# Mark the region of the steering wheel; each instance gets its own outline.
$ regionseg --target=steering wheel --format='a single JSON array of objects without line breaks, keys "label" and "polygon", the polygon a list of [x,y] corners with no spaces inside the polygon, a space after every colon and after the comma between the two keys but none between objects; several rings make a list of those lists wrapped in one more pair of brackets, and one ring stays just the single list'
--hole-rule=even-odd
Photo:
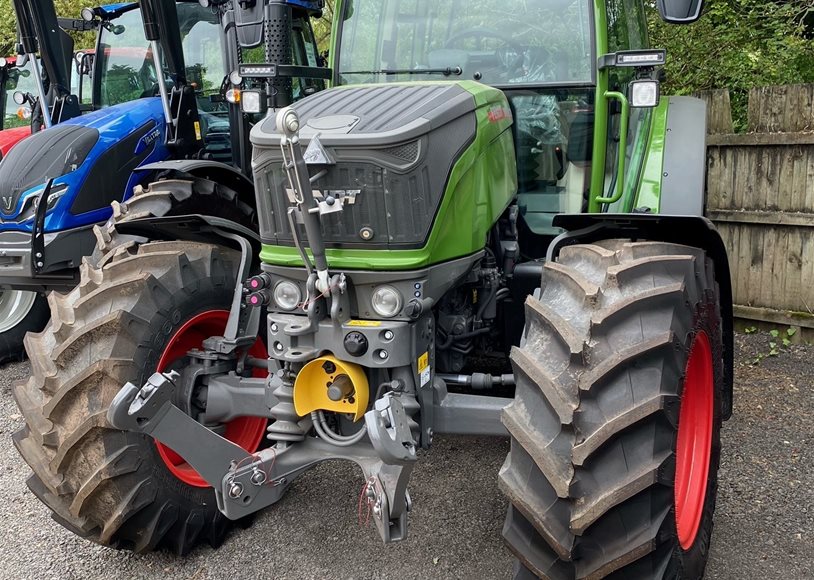
[{"label": "steering wheel", "polygon": [[[480,41],[486,38],[494,38],[503,42],[506,47],[501,47],[495,50],[495,55],[498,59],[507,77],[512,76],[516,70],[521,68],[525,49],[522,45],[513,39],[495,30],[481,27],[473,27],[458,32],[449,37],[445,42],[444,47],[449,49],[454,42],[463,38],[472,37]],[[514,55],[511,55],[507,48],[513,49]]]}]

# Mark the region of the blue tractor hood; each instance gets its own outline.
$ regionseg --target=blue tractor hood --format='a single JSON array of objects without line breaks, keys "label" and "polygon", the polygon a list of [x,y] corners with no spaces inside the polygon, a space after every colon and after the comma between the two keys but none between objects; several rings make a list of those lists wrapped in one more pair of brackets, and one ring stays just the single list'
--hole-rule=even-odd
[{"label": "blue tractor hood", "polygon": [[32,231],[36,202],[48,180],[54,179],[49,197],[44,231],[51,232],[98,223],[109,218],[112,212],[109,203],[126,199],[132,195],[133,188],[146,176],[137,167],[169,158],[170,153],[165,145],[166,127],[160,97],[149,97],[105,108],[64,122],[47,130],[36,133],[16,145],[0,163],[0,230]]}]

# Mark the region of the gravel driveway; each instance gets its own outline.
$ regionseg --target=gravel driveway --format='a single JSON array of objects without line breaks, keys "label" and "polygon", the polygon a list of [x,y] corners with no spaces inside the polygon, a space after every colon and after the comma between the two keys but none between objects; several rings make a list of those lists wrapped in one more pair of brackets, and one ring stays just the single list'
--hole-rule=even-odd
[{"label": "gravel driveway", "polygon": [[[381,545],[374,527],[359,526],[356,509],[362,478],[354,469],[342,463],[325,464],[303,477],[280,503],[259,515],[251,529],[235,531],[220,550],[200,548],[183,560],[164,553],[137,556],[104,548],[77,538],[55,523],[23,484],[29,471],[14,449],[9,435],[23,423],[10,395],[10,384],[30,374],[27,362],[0,367],[0,579],[130,579],[163,578],[186,579],[408,579],[507,579],[512,561],[499,536],[506,505],[496,486],[496,474],[509,446],[504,439],[439,437],[434,448],[419,461],[410,484],[413,504],[408,541],[387,547]],[[738,336],[735,418],[725,425],[723,461],[708,579],[814,579],[814,477],[812,443],[814,439],[814,347],[795,346],[752,367],[748,365],[757,355],[768,352],[769,335]]]}]

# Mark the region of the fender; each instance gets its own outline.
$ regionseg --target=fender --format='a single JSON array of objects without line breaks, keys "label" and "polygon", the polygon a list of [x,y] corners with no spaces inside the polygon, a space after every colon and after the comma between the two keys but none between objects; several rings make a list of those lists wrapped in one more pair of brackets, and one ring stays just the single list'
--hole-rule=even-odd
[{"label": "fender", "polygon": [[186,159],[184,160],[172,160],[162,161],[141,166],[140,170],[152,171],[156,174],[167,172],[185,174],[206,179],[229,187],[237,192],[240,200],[255,208],[256,206],[253,181],[235,167],[218,161],[197,159]]},{"label": "fender", "polygon": [[222,218],[195,214],[196,215],[152,217],[135,219],[117,224],[115,229],[123,234],[141,237],[151,240],[175,241],[180,240],[211,244],[216,243],[240,250],[242,245],[233,238],[237,236],[242,238],[250,245],[253,255],[252,262],[257,262],[261,248],[260,236],[255,232],[236,222]]},{"label": "fender", "polygon": [[720,293],[723,337],[724,385],[722,418],[727,421],[731,416],[733,408],[734,351],[733,302],[729,262],[723,240],[711,221],[703,217],[648,214],[560,214],[554,218],[553,225],[568,230],[551,242],[546,259],[550,261],[555,259],[563,247],[577,243],[590,243],[601,239],[616,238],[629,238],[689,245],[703,249],[713,261]]}]

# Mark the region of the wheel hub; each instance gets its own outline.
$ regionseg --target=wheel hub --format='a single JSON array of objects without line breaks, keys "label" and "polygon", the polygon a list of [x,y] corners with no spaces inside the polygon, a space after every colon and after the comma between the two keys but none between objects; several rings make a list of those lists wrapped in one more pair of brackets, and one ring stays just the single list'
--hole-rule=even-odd
[{"label": "wheel hub", "polygon": [[[204,340],[212,336],[222,335],[229,317],[229,312],[225,310],[209,310],[196,315],[181,326],[168,342],[158,362],[156,370],[161,373],[170,368],[173,363],[186,356],[188,350],[201,348]],[[250,452],[256,451],[262,440],[268,420],[261,417],[239,417],[222,426],[220,433],[223,437]],[[156,440],[157,451],[172,474],[186,484],[196,487],[210,487],[205,481],[179,454]],[[250,355],[262,358],[266,358],[265,347],[259,338],[250,350]],[[266,372],[261,369],[256,369],[257,376],[265,376]]]},{"label": "wheel hub", "polygon": [[0,290],[0,333],[6,332],[12,329],[22,322],[34,306],[37,296],[35,292],[16,290]]},{"label": "wheel hub", "polygon": [[712,353],[708,335],[702,331],[694,338],[687,365],[679,418],[679,425],[676,450],[675,509],[676,524],[680,545],[685,550],[689,550],[695,542],[703,515],[708,481],[712,440],[714,391]]}]

